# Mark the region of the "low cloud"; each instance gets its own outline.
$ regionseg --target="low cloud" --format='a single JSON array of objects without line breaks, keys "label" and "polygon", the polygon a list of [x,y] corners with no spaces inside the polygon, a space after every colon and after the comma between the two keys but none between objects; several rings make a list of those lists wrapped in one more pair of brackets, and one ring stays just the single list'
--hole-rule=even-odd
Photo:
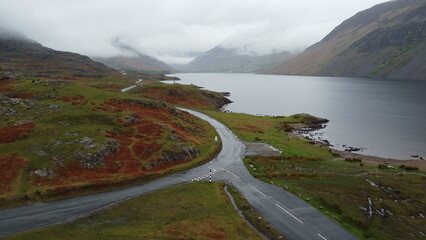
[{"label": "low cloud", "polygon": [[160,0],[156,1],[144,0],[54,0],[0,0],[0,24],[6,28],[15,30],[51,48],[76,52],[92,56],[112,56],[128,52],[113,44],[116,38],[135,51],[152,56],[170,63],[185,63],[194,58],[193,53],[200,53],[219,45],[238,48],[253,54],[263,54],[278,51],[299,51],[320,40],[338,24],[359,11],[385,1],[381,0],[326,0],[320,1],[310,0],[288,1],[264,0]]}]

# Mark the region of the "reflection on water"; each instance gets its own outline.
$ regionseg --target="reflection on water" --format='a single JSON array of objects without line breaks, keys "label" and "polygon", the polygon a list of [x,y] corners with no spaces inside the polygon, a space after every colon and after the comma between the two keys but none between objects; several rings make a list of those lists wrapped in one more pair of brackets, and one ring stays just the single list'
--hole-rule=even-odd
[{"label": "reflection on water", "polygon": [[426,157],[426,93],[426,81],[364,79],[325,77],[287,76],[243,74],[207,73],[184,73],[175,75],[182,79],[181,83],[198,85],[210,90],[230,92],[233,103],[226,106],[226,110],[253,114],[274,115],[289,115],[302,112],[329,119],[328,125],[324,130],[324,137],[337,147],[342,149],[342,145],[365,148],[364,154],[402,159],[409,159],[411,154]]}]

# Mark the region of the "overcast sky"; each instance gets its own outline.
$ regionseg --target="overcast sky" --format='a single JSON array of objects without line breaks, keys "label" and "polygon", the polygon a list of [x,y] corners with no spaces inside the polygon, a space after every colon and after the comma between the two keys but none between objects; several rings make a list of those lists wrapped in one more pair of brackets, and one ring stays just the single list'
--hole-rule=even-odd
[{"label": "overcast sky", "polygon": [[130,46],[145,54],[150,55],[169,63],[185,63],[191,60],[194,54],[206,51],[220,44],[226,47],[244,48],[253,53],[262,54],[285,50],[295,51],[301,50],[318,41],[344,20],[363,10],[387,0],[0,0],[0,26],[16,30],[50,48],[75,52],[91,56],[110,56],[120,54],[120,50],[115,47],[114,40]]}]

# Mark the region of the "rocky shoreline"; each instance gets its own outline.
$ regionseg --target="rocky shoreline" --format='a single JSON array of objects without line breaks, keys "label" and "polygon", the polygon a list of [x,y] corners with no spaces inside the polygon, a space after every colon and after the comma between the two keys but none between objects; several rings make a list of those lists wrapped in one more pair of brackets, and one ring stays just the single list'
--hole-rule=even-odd
[{"label": "rocky shoreline", "polygon": [[399,167],[402,165],[417,168],[421,170],[426,171],[426,160],[406,160],[387,158],[361,154],[353,151],[344,151],[333,149],[331,144],[327,144],[328,140],[324,140],[324,139],[320,141],[312,139],[306,139],[299,130],[302,128],[307,129],[310,127],[308,125],[300,124],[296,127],[292,129],[294,130],[289,135],[302,139],[311,141],[320,146],[329,148],[331,152],[339,156],[343,159],[359,159],[363,162],[380,165],[383,165],[395,167]]}]

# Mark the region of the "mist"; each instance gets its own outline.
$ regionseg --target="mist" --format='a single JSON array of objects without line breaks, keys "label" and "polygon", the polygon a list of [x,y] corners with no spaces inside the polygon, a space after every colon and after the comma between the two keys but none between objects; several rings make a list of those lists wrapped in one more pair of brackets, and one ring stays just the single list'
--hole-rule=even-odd
[{"label": "mist", "polygon": [[61,0],[0,0],[0,24],[5,28],[18,32],[48,47],[65,51],[70,51],[97,57],[106,57],[118,55],[141,54],[149,55],[166,62],[183,64],[191,61],[196,55],[218,46],[241,49],[242,53],[261,55],[281,51],[301,51],[322,38],[344,20],[363,10],[386,1],[382,0],[325,0],[321,1],[307,0],[293,1],[261,0],[163,0],[155,1],[141,0],[75,0],[71,1]]}]

